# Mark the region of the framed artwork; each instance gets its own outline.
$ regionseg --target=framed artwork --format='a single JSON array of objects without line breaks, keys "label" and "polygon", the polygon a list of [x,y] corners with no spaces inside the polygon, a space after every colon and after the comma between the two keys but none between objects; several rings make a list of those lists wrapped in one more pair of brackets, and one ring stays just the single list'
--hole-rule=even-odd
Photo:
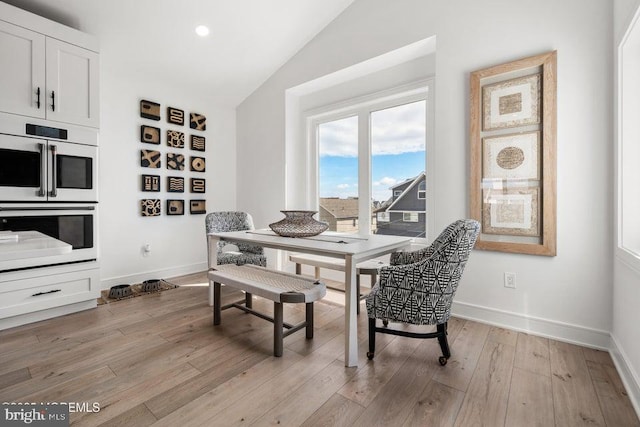
[{"label": "framed artwork", "polygon": [[184,192],[184,178],[182,177],[167,177],[167,191],[170,192],[175,192],[180,193]]},{"label": "framed artwork", "polygon": [[141,177],[141,188],[143,192],[159,192],[161,187],[160,184],[160,175],[144,175],[144,173]]},{"label": "framed artwork", "polygon": [[144,118],[159,121],[160,119],[160,104],[151,101],[145,100],[140,100],[140,116]]},{"label": "framed artwork", "polygon": [[206,146],[205,143],[205,137],[203,136],[191,135],[191,142],[190,146],[192,150],[197,151],[205,151]]},{"label": "framed artwork", "polygon": [[191,171],[200,172],[205,172],[206,168],[206,162],[205,158],[192,156],[190,159],[191,169]]},{"label": "framed artwork", "polygon": [[178,170],[182,171],[185,167],[184,163],[185,159],[184,155],[180,154],[172,153],[166,153],[167,165],[167,169],[172,170]]},{"label": "framed artwork", "polygon": [[140,138],[141,142],[159,145],[160,143],[160,128],[150,126],[142,125],[141,128],[141,134]]},{"label": "framed artwork", "polygon": [[487,130],[516,127],[540,123],[541,97],[540,72],[529,76],[520,77],[483,86],[482,93],[483,130]]},{"label": "framed artwork", "polygon": [[173,124],[183,126],[185,117],[184,116],[184,111],[176,108],[171,107],[167,107],[167,122]]},{"label": "framed artwork", "polygon": [[175,148],[184,148],[185,144],[185,136],[183,132],[172,130],[167,130],[167,146]]},{"label": "framed artwork", "polygon": [[557,51],[552,51],[483,69],[470,73],[470,216],[482,223],[481,232],[476,243],[476,249],[549,256],[555,256],[557,251],[556,208],[556,137]]},{"label": "framed artwork", "polygon": [[483,138],[483,179],[526,179],[539,180],[539,139],[540,133],[537,131],[518,134],[488,137]]},{"label": "framed artwork", "polygon": [[161,168],[161,155],[159,151],[151,150],[141,150],[140,159],[140,163],[141,167],[154,168]]},{"label": "framed artwork", "polygon": [[190,113],[190,128],[195,130],[204,131],[206,130],[206,118],[204,115],[197,113]]},{"label": "framed artwork", "polygon": [[157,216],[161,215],[161,199],[142,199],[140,205],[140,211],[142,216],[146,217]]},{"label": "framed artwork", "polygon": [[190,213],[193,214],[206,214],[206,200],[190,200]]},{"label": "framed artwork", "polygon": [[184,200],[167,200],[167,215],[184,215]]},{"label": "framed artwork", "polygon": [[206,184],[205,179],[193,178],[191,178],[191,193],[205,193],[206,189]]}]

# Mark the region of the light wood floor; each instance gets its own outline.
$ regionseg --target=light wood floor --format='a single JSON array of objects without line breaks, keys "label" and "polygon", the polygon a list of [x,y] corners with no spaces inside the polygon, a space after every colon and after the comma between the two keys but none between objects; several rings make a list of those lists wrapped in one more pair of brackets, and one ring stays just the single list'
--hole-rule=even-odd
[{"label": "light wood floor", "polygon": [[[449,335],[453,356],[445,367],[438,365],[439,348],[436,340],[415,340],[387,335],[378,335],[375,361],[366,361],[367,337],[365,312],[359,316],[360,357],[358,369],[343,367],[343,307],[333,303],[316,303],[314,340],[305,340],[303,331],[286,338],[284,356],[272,358],[272,324],[234,309],[223,311],[223,324],[213,329],[211,308],[207,305],[207,288],[203,286],[183,286],[177,289],[100,306],[96,309],[0,332],[0,402],[99,402],[100,412],[71,414],[72,425],[169,426],[237,425],[328,426],[471,426],[640,426],[608,353],[454,318],[450,321]],[[304,318],[302,307],[287,305],[284,320],[299,321]],[[176,281],[182,284],[204,283],[203,275],[191,275]],[[253,306],[270,311],[273,303],[256,300]],[[239,295],[227,290],[223,293],[225,299],[236,299]]]}]

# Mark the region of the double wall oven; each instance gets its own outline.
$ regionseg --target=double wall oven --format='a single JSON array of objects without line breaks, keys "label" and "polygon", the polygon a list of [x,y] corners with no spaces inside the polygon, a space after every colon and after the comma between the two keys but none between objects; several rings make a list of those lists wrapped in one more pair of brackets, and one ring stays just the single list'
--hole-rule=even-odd
[{"label": "double wall oven", "polygon": [[71,253],[49,257],[6,261],[0,260],[0,272],[92,261],[97,260],[97,228],[98,138],[97,131],[74,126],[54,127],[36,120],[0,119],[0,231],[23,231],[34,230],[70,244],[73,248]]}]

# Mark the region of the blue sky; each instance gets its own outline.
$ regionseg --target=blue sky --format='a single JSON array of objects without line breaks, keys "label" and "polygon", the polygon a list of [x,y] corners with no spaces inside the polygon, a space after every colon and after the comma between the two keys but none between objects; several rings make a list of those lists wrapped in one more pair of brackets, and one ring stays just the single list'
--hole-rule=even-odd
[{"label": "blue sky", "polygon": [[[382,110],[371,113],[372,175],[372,192],[374,200],[383,201],[388,199],[391,195],[389,187],[406,179],[414,177],[425,170],[425,102],[422,101]],[[319,167],[320,189],[320,197],[339,197],[344,198],[358,195],[357,119],[355,116],[319,125],[319,146],[320,162]]]}]

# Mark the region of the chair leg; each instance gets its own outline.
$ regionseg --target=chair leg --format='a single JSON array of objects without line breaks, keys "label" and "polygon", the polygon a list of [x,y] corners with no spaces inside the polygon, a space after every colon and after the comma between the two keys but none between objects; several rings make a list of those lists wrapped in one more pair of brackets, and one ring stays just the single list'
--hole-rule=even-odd
[{"label": "chair leg", "polygon": [[245,307],[250,308],[252,308],[252,294],[247,292],[245,292]]},{"label": "chair leg", "polygon": [[451,355],[447,337],[447,322],[437,325],[438,339],[442,352],[443,356],[439,358],[439,363],[444,366],[447,362]]},{"label": "chair leg", "polygon": [[369,360],[373,360],[375,353],[375,337],[376,319],[374,318],[369,318],[368,321],[369,348],[369,350],[367,353],[367,357]]},{"label": "chair leg", "polygon": [[213,301],[213,324],[218,326],[221,322],[221,284],[217,282],[214,282]]},{"label": "chair leg", "polygon": [[283,339],[284,335],[283,326],[283,303],[274,302],[274,357],[281,357],[283,353]]},{"label": "chair leg", "polygon": [[305,309],[306,315],[306,338],[308,339],[312,339],[314,334],[314,326],[313,324],[314,320],[314,315],[313,302],[309,303],[306,303],[306,311]]}]

